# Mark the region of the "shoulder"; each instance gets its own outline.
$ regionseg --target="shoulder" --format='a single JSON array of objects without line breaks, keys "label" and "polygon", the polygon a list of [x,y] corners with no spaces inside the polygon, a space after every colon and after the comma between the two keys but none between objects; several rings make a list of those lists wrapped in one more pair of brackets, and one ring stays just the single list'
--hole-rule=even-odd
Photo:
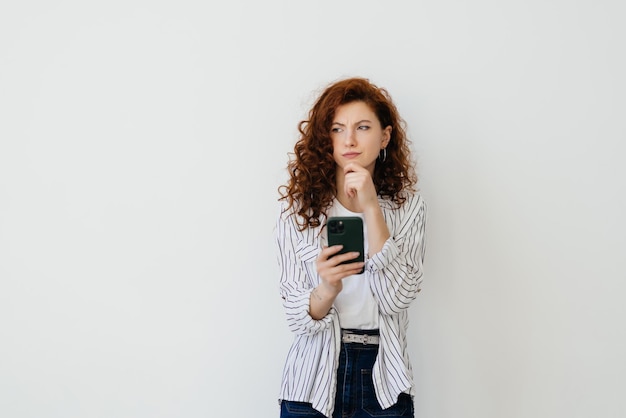
[{"label": "shoulder", "polygon": [[277,216],[278,220],[286,221],[291,218],[292,218],[296,215],[297,211],[292,205],[291,208],[286,200],[279,200],[277,204]]},{"label": "shoulder", "polygon": [[299,215],[300,205],[296,204],[290,206],[288,202],[283,200],[278,202],[277,217],[277,223],[284,226],[282,228],[287,228],[297,235],[308,235],[312,233],[318,233],[325,223],[324,215],[320,215],[320,226],[316,227],[307,227],[303,229],[302,227],[304,220],[300,214]]},{"label": "shoulder", "polygon": [[416,192],[403,192],[401,195],[404,201],[400,204],[390,199],[379,197],[379,205],[383,211],[387,211],[401,213],[410,213],[420,211],[425,211],[426,205],[424,200],[420,193]]}]

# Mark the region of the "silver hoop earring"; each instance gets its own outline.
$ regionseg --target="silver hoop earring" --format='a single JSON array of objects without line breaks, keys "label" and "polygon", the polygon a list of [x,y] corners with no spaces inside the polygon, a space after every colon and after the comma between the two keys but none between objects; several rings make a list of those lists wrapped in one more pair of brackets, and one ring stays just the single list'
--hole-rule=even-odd
[{"label": "silver hoop earring", "polygon": [[383,162],[387,159],[386,158],[387,155],[386,148],[384,148],[380,151],[379,155],[379,159],[382,163]]}]

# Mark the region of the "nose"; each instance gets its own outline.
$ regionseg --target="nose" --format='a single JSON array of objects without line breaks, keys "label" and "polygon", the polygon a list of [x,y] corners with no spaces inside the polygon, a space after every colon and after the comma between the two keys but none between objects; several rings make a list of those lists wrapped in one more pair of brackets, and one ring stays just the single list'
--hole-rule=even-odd
[{"label": "nose", "polygon": [[356,144],[356,133],[354,129],[346,129],[345,142],[346,146],[351,147],[355,146]]}]

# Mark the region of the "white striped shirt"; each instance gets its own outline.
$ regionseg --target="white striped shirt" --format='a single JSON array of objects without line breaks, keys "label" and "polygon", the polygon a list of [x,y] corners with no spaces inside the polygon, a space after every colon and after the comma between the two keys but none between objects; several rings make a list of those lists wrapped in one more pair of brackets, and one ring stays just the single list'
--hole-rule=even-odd
[{"label": "white striped shirt", "polygon": [[[336,387],[336,377],[340,348],[340,326],[337,312],[333,306],[324,318],[315,321],[309,314],[310,293],[320,282],[315,263],[322,246],[326,245],[325,222],[320,226],[299,231],[294,213],[282,213],[286,203],[282,202],[275,232],[280,272],[280,290],[289,329],[295,334],[284,368],[279,399],[311,403],[314,408],[330,418],[333,412]],[[377,398],[382,408],[388,408],[397,402],[398,395],[403,392],[414,395],[413,379],[406,341],[406,332],[408,325],[408,308],[419,292],[422,280],[425,239],[426,205],[419,194],[408,196],[406,202],[400,207],[388,200],[379,197],[379,203],[391,235],[380,252],[367,259],[365,269],[370,276],[371,290],[378,304],[380,340],[379,351],[372,373]]]}]

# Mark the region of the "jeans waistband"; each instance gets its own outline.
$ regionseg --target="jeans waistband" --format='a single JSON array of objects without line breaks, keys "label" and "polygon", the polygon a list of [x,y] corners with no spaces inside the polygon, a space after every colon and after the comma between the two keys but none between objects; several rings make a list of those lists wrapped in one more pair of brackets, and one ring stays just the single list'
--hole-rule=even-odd
[{"label": "jeans waistband", "polygon": [[379,345],[379,334],[378,330],[374,330],[342,329],[341,337],[343,343],[349,343],[367,345]]}]

